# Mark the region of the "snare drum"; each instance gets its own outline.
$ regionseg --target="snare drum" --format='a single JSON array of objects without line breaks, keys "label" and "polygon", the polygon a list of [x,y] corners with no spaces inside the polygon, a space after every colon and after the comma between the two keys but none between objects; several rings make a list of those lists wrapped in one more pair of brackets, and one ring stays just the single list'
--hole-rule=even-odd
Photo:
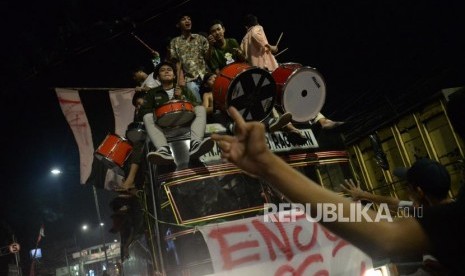
[{"label": "snare drum", "polygon": [[277,103],[284,111],[292,114],[293,121],[300,122],[307,122],[316,117],[324,105],[326,93],[326,87],[324,79],[316,69],[296,63],[283,63],[271,73],[276,83],[277,90]]},{"label": "snare drum", "polygon": [[195,116],[194,107],[190,102],[182,100],[172,100],[158,107],[155,111],[155,115],[157,118],[157,124],[161,127],[173,127],[185,125],[193,120]]},{"label": "snare drum", "polygon": [[129,156],[132,151],[132,147],[128,140],[118,135],[114,134],[108,134],[104,140],[94,153],[94,155],[98,160],[102,161],[105,166],[115,171],[119,174],[124,176],[124,172],[122,168],[126,160]]},{"label": "snare drum", "polygon": [[143,122],[133,122],[128,125],[127,131],[126,129],[126,138],[130,141],[134,143],[136,142],[140,142],[145,141],[146,137],[146,132],[145,127]]},{"label": "snare drum", "polygon": [[243,63],[232,63],[223,68],[217,77],[213,86],[213,96],[215,108],[225,112],[230,106],[234,106],[242,115],[244,119],[248,121],[252,120],[256,120],[260,121],[266,118],[271,112],[274,105],[276,93],[276,85],[274,80],[270,73],[263,69]]}]

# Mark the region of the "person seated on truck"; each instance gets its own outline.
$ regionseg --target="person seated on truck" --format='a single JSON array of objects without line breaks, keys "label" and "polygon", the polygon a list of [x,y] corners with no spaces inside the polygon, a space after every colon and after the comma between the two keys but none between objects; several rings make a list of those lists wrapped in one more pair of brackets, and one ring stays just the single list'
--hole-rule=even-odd
[{"label": "person seated on truck", "polygon": [[197,159],[204,154],[212,149],[214,142],[209,138],[204,139],[206,124],[206,112],[204,107],[197,102],[196,98],[186,86],[176,86],[176,67],[171,63],[166,61],[159,64],[155,70],[158,80],[162,83],[159,87],[149,90],[145,98],[145,103],[141,108],[141,112],[147,133],[151,142],[156,146],[156,151],[149,152],[147,156],[149,161],[154,164],[161,165],[167,165],[174,164],[174,159],[170,149],[165,135],[162,128],[157,123],[157,119],[154,114],[154,110],[164,104],[171,100],[186,100],[192,103],[194,106],[195,117],[190,124],[190,134],[191,140],[189,154],[191,159]]}]

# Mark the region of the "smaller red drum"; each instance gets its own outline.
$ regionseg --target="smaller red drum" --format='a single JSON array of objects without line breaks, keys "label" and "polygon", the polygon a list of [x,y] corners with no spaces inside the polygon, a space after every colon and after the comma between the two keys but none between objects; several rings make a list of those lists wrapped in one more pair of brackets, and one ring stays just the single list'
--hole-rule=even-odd
[{"label": "smaller red drum", "polygon": [[300,122],[307,122],[316,117],[324,105],[326,93],[326,87],[324,79],[316,69],[296,63],[283,63],[271,73],[276,83],[277,91],[277,105],[281,107],[284,111],[292,114],[293,121]]},{"label": "smaller red drum", "polygon": [[120,175],[124,175],[124,172],[122,168],[126,160],[132,152],[132,147],[128,140],[118,135],[114,134],[108,134],[104,140],[94,153],[94,155],[98,160],[102,161],[105,166],[115,171]]},{"label": "smaller red drum", "polygon": [[154,112],[157,119],[157,124],[161,127],[173,127],[182,126],[192,121],[195,117],[194,106],[190,102],[182,100],[172,100],[158,107]]},{"label": "smaller red drum", "polygon": [[215,108],[225,113],[230,106],[233,106],[240,112],[244,119],[248,121],[253,120],[260,121],[266,118],[271,112],[274,104],[276,93],[276,87],[274,79],[269,72],[263,69],[243,63],[233,63],[226,66],[222,69],[217,77],[213,86],[213,96]]}]

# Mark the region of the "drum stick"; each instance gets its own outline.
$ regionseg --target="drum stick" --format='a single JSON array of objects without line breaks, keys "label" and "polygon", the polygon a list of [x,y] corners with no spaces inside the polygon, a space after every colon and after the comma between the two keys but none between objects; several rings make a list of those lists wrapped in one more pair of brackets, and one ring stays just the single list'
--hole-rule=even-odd
[{"label": "drum stick", "polygon": [[159,53],[153,49],[141,39],[136,35],[133,33],[130,34],[137,40],[146,48],[152,53],[157,53],[155,54],[159,55]]},{"label": "drum stick", "polygon": [[284,52],[288,50],[288,48],[285,48],[285,49],[276,54],[275,57],[276,57]]},{"label": "drum stick", "polygon": [[275,46],[277,47],[278,46],[283,35],[283,33],[282,31],[279,37]]},{"label": "drum stick", "polygon": [[181,63],[179,61],[176,63],[177,77],[176,82],[177,86],[185,86],[186,84],[186,83],[182,67]]}]

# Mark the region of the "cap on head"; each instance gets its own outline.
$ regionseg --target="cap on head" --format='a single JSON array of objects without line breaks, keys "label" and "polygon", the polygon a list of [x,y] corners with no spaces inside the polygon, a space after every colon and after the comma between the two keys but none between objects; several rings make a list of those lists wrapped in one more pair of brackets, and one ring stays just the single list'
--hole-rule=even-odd
[{"label": "cap on head", "polygon": [[397,168],[392,172],[398,177],[406,180],[415,187],[419,187],[423,190],[425,194],[432,196],[438,199],[442,199],[446,197],[450,188],[451,182],[450,176],[446,168],[438,162],[427,158],[420,158],[409,168]]}]

